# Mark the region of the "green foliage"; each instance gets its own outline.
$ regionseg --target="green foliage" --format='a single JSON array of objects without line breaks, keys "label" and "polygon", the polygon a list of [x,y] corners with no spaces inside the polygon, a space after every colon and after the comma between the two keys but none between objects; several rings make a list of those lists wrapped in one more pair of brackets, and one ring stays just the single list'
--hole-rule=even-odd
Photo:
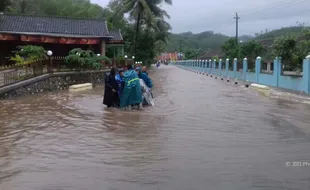
[{"label": "green foliage", "polygon": [[285,66],[286,69],[290,70],[301,69],[302,67],[302,62],[305,57],[310,53],[310,29],[306,29],[302,31],[304,36],[303,38],[298,40],[296,36],[294,35],[290,35],[282,36],[276,39],[274,43],[273,51],[273,55],[281,57],[282,61]]},{"label": "green foliage", "polygon": [[216,34],[211,31],[206,31],[208,32],[197,33],[199,34],[194,34],[190,32],[178,34],[171,34],[169,35],[169,39],[170,39],[166,50],[169,52],[179,51],[183,52],[194,51],[199,48],[203,50],[207,50],[208,48],[213,49],[220,49],[221,45],[227,40],[229,39],[229,37],[221,34]]},{"label": "green foliage", "polygon": [[257,58],[255,57],[262,56],[266,51],[266,50],[262,45],[262,44],[254,40],[251,40],[245,43],[240,44],[240,54],[239,59],[245,58],[246,57],[251,60],[255,60]]},{"label": "green foliage", "polygon": [[95,69],[97,70],[102,68],[103,66],[101,62],[104,61],[106,61],[110,63],[111,65],[111,61],[108,57],[104,56],[98,56],[93,52],[90,50],[83,50],[79,48],[75,48],[77,49],[73,49],[70,51],[68,56],[66,56],[65,61],[69,68],[76,69]]},{"label": "green foliage", "polygon": [[265,32],[257,33],[255,35],[255,40],[260,40],[271,39],[271,40],[281,36],[293,35],[291,34],[297,35],[302,34],[303,31],[305,27],[303,26],[290,26],[292,27],[287,27],[279,29],[277,29],[270,31],[266,30]]},{"label": "green foliage", "polygon": [[22,65],[26,62],[24,60],[20,55],[16,54],[15,56],[10,58],[10,61],[14,61],[17,65]]},{"label": "green foliage", "polygon": [[1,0],[0,3],[0,11],[3,11],[10,5],[11,1],[9,0]]},{"label": "green foliage", "polygon": [[217,63],[219,61],[219,57],[217,56],[212,56],[212,61],[215,60],[216,60]]},{"label": "green foliage", "polygon": [[184,59],[195,59],[193,58],[197,57],[197,52],[193,51],[189,51],[191,50],[187,51],[184,53]]},{"label": "green foliage", "polygon": [[16,13],[36,15],[46,15],[70,17],[91,18],[103,18],[104,9],[100,6],[96,4],[93,4],[88,0],[35,0],[14,0],[9,8],[9,12]]},{"label": "green foliage", "polygon": [[238,58],[239,56],[239,49],[235,38],[231,38],[225,42],[221,47],[221,49],[225,56],[226,57],[230,59]]},{"label": "green foliage", "polygon": [[257,56],[262,56],[262,54],[266,51],[264,47],[258,42],[254,40],[251,40],[247,42],[237,44],[235,38],[231,38],[223,44],[221,48],[227,58],[233,59],[235,58],[242,59],[246,57],[250,60],[255,60]]},{"label": "green foliage", "polygon": [[[171,52],[178,51],[185,52],[186,57],[195,58],[195,52],[199,49],[205,52],[208,49],[214,50],[216,51],[220,49],[223,50],[222,48],[223,44],[225,46],[229,45],[229,46],[233,47],[235,42],[233,42],[234,38],[229,42],[230,44],[224,43],[231,38],[221,34],[216,34],[211,31],[202,32],[197,34],[191,33],[193,32],[189,32],[178,34],[169,34],[170,39],[166,51]],[[289,34],[304,35],[304,30],[309,28],[302,25],[295,26],[284,28],[278,29],[271,31],[266,30],[255,34],[255,37],[248,35],[240,36],[238,39],[244,43],[254,40],[258,41],[263,40],[270,46],[275,38]],[[236,48],[234,48],[235,52],[231,51],[229,52],[225,51],[224,54],[228,54],[230,57],[239,57],[239,53]],[[273,59],[272,51],[264,52],[266,58]],[[269,40],[271,44],[268,44]],[[242,54],[240,51],[240,56]]]},{"label": "green foliage", "polygon": [[30,45],[27,45],[23,46],[18,46],[18,51],[15,52],[16,54],[24,58],[25,61],[32,61],[34,60],[47,58],[46,51],[43,47],[39,46]]},{"label": "green foliage", "polygon": [[[104,8],[96,4],[94,4],[89,0],[14,0],[8,8],[7,11],[11,13],[26,14],[32,15],[55,16],[89,18],[106,19],[107,23],[109,29],[120,29],[125,40],[125,50],[127,55],[133,55],[140,59],[150,60],[154,58],[154,55],[162,53],[166,48],[168,40],[168,30],[171,29],[170,25],[164,20],[170,16],[160,7],[163,1],[171,5],[171,0],[160,1],[138,0],[111,0],[107,7]],[[125,12],[129,14],[129,20],[124,16]],[[134,48],[135,44],[136,46],[136,54]],[[147,30],[150,34],[146,35]],[[140,19],[137,18],[140,13]]]},{"label": "green foliage", "polygon": [[294,35],[289,35],[287,36],[282,36],[278,38],[275,40],[273,50],[274,56],[278,56],[281,57],[283,64],[286,65],[286,68],[292,69],[298,65],[297,63],[298,61],[298,57],[296,53],[297,51],[297,43],[296,36]]},{"label": "green foliage", "polygon": [[[281,58],[286,70],[300,70],[302,67],[302,62],[305,57],[310,54],[310,29],[305,27],[290,27],[288,28],[284,28],[260,35],[254,40],[249,40],[244,43],[240,43],[237,45],[235,38],[231,38],[224,43],[221,47],[222,51],[225,55],[227,57],[231,59],[236,58],[241,59],[247,57],[249,61],[254,61],[258,55],[270,61],[276,57],[281,57]],[[273,37],[277,35],[281,35],[275,39],[272,44],[267,45],[262,43],[258,40],[262,35],[266,36]],[[280,36],[283,34],[288,34],[286,35]],[[299,31],[295,33],[294,31]]]},{"label": "green foliage", "polygon": [[[170,18],[166,11],[161,8],[162,1],[136,0],[115,0],[111,2],[113,2],[115,6],[116,11],[116,15],[125,14],[129,14],[129,21],[134,21],[135,25],[134,36],[135,36],[133,44],[134,46],[134,54],[138,56],[140,52],[145,54],[140,56],[143,57],[147,54],[150,56],[154,53],[152,52],[145,53],[143,49],[138,50],[138,46],[142,47],[141,42],[143,40],[138,37],[144,38],[147,36],[140,36],[141,29],[150,32],[153,39],[152,43],[156,44],[157,41],[162,41],[167,43],[168,31],[171,27],[165,20],[165,18]],[[165,3],[172,4],[172,0],[164,0]],[[150,38],[148,36],[148,41]],[[157,45],[162,45],[161,43]]]}]

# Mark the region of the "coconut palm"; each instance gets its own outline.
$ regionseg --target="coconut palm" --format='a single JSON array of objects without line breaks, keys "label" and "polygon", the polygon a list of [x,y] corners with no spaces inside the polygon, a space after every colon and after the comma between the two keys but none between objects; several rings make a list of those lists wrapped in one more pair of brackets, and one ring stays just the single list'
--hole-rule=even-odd
[{"label": "coconut palm", "polygon": [[156,32],[160,32],[162,28],[160,28],[159,22],[163,22],[165,17],[166,18],[170,18],[166,11],[159,7],[163,3],[172,4],[172,0],[118,0],[119,8],[120,9],[116,12],[119,13],[123,14],[125,13],[129,14],[129,19],[136,22],[136,30],[134,50],[135,54],[137,45],[139,31],[141,26],[144,26],[150,29],[150,28],[156,31]]}]

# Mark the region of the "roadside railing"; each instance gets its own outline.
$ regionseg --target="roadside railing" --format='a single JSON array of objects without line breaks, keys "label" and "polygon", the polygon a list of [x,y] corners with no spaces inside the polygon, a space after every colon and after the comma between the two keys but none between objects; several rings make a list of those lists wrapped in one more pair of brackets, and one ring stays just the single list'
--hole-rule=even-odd
[{"label": "roadside railing", "polygon": [[[46,59],[40,59],[29,62],[25,62],[24,64],[20,65],[16,64],[7,66],[0,67],[0,87],[8,86],[9,85],[25,80],[45,74],[56,72],[82,71],[88,70],[90,69],[73,68],[69,68],[65,63],[65,56],[53,56]],[[133,64],[135,61],[130,59],[124,60],[111,59],[112,63],[102,62],[104,70],[113,66],[120,68],[124,67],[128,64]]]}]

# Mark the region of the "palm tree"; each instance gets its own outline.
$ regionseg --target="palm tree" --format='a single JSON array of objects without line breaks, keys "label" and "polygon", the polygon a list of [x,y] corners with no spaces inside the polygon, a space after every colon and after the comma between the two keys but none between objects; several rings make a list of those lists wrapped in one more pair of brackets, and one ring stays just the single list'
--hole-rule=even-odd
[{"label": "palm tree", "polygon": [[159,5],[164,2],[171,5],[172,4],[172,0],[118,0],[119,2],[119,9],[117,12],[122,14],[127,13],[129,14],[129,18],[130,20],[134,20],[136,25],[135,36],[134,51],[136,55],[137,49],[137,44],[139,31],[141,26],[145,26],[148,28],[154,29],[155,31],[159,31],[164,28],[160,28],[159,22],[163,22],[165,17],[169,18],[169,16],[166,11],[160,8]]}]

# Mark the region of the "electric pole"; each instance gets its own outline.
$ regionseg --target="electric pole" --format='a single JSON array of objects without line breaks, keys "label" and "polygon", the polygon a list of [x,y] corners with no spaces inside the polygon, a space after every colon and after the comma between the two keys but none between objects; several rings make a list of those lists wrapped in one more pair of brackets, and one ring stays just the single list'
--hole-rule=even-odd
[{"label": "electric pole", "polygon": [[237,15],[233,18],[236,20],[236,45],[238,49],[238,57],[240,57],[239,43],[238,36],[238,22],[240,18],[238,15],[238,13],[235,14]]},{"label": "electric pole", "polygon": [[235,14],[237,15],[233,18],[236,19],[236,41],[238,45],[238,21],[240,18],[238,15],[238,13]]}]

